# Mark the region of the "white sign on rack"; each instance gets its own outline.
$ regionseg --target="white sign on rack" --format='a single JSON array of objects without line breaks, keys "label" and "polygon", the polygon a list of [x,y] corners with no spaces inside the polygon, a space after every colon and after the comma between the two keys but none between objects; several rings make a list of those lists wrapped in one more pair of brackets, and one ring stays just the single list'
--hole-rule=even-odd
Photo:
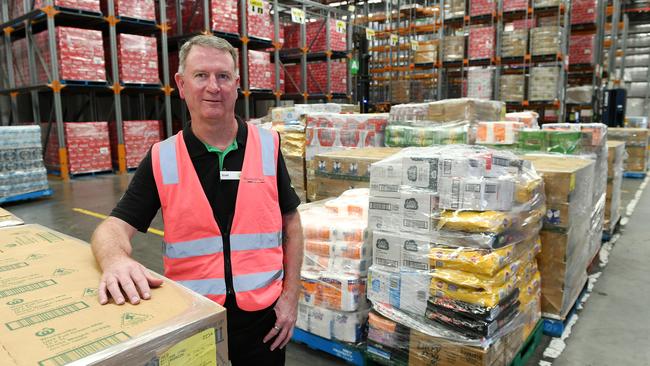
[{"label": "white sign on rack", "polygon": [[291,8],[291,18],[294,23],[303,24],[305,23],[305,13],[303,10],[296,8]]},{"label": "white sign on rack", "polygon": [[263,15],[264,13],[264,4],[263,0],[250,0],[249,3],[249,12],[258,14]]},{"label": "white sign on rack", "polygon": [[336,31],[339,33],[346,33],[346,25],[344,21],[338,20],[336,22]]},{"label": "white sign on rack", "polygon": [[373,29],[367,28],[366,29],[366,39],[369,41],[371,41],[375,39],[375,31]]},{"label": "white sign on rack", "polygon": [[390,42],[391,46],[396,46],[398,43],[399,39],[398,35],[392,34],[391,34],[390,38]]}]

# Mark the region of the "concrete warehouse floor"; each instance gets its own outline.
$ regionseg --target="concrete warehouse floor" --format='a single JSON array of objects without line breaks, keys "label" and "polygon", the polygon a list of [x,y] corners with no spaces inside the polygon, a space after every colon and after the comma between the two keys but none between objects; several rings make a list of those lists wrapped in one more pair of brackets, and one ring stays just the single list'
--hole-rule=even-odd
[{"label": "concrete warehouse floor", "polygon": [[[558,366],[588,365],[592,366],[609,365],[650,365],[650,305],[650,283],[647,271],[650,254],[650,231],[645,226],[650,215],[650,195],[644,192],[637,204],[636,209],[625,226],[609,257],[609,263],[602,271],[602,276],[596,283],[588,301],[579,313],[579,320],[573,328],[571,336],[565,341],[566,349],[555,359],[545,357],[543,353],[551,341],[550,337],[544,337],[542,344],[527,365],[547,365],[551,363]],[[76,178],[69,182],[63,182],[57,179],[49,180],[55,194],[51,198],[8,204],[3,206],[28,223],[39,223],[75,237],[88,241],[101,216],[109,213],[127,187],[133,174],[123,175],[106,174]],[[149,268],[157,272],[162,271],[161,248],[161,236],[152,232],[145,234],[138,233],[133,241],[135,258]],[[290,343],[288,347],[287,365],[345,365],[344,361],[301,345]],[[628,204],[633,198],[643,180],[623,179],[623,215]],[[163,230],[161,216],[159,213],[152,225],[153,229]],[[562,348],[562,345],[553,344],[554,349]]]}]

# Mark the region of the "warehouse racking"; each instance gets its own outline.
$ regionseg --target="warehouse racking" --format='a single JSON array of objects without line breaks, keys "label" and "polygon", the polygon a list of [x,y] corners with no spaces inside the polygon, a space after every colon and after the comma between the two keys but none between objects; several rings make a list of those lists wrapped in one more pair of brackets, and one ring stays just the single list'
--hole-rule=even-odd
[{"label": "warehouse racking", "polygon": [[[0,47],[2,77],[0,81],[0,95],[9,96],[9,117],[12,125],[47,122],[47,135],[52,131],[65,131],[64,122],[85,121],[115,121],[117,134],[118,171],[122,173],[127,170],[122,121],[136,118],[142,120],[163,120],[163,136],[169,136],[187,122],[187,112],[174,87],[173,78],[175,64],[169,64],[182,42],[197,34],[212,33],[228,40],[240,51],[241,92],[238,110],[247,121],[260,101],[274,100],[277,106],[285,99],[302,100],[352,100],[354,95],[349,62],[353,58],[351,13],[308,0],[283,1],[281,6],[278,1],[248,0],[233,0],[230,15],[245,14],[249,11],[266,18],[252,26],[247,25],[247,17],[242,17],[235,28],[222,16],[217,19],[215,12],[222,2],[173,0],[150,0],[151,8],[156,14],[146,19],[119,14],[119,0],[102,0],[103,7],[81,9],[58,6],[56,1],[48,0],[34,4],[29,0],[15,0],[10,3],[4,1],[0,9],[0,25],[3,35]],[[334,52],[330,46],[330,27],[325,27],[326,42],[322,50],[311,52],[305,32],[305,23],[300,26],[301,45],[299,54],[301,86],[298,94],[284,94],[280,83],[285,70],[284,64],[296,60],[295,50],[282,50],[281,31],[293,8],[300,8],[309,15],[307,21],[334,21],[345,37],[345,45]],[[104,38],[106,57],[97,60],[98,68],[109,73],[97,78],[76,77],[67,79],[61,72],[63,66],[57,55],[57,34],[62,27],[72,27],[96,32]],[[130,83],[120,79],[119,47],[122,36],[126,34],[155,37],[160,71],[160,81]],[[275,84],[268,88],[254,89],[249,82],[249,51],[259,51],[263,57],[271,51],[274,62],[266,65],[275,72]],[[324,60],[326,82],[317,93],[310,93],[306,86],[309,78],[307,62]],[[58,132],[56,139],[58,167],[53,171],[66,180],[70,175],[65,134]],[[16,78],[18,72],[14,52],[17,44],[25,42],[25,73],[25,85],[18,85]],[[337,93],[333,93],[330,85],[332,66],[335,61],[345,68],[345,81]],[[46,34],[47,49],[38,49],[35,39],[39,33]],[[44,51],[53,56],[49,64],[43,55]],[[257,32],[263,27],[269,32],[261,37]],[[18,106],[23,106],[31,106],[31,112]],[[189,24],[188,29],[183,29],[183,23]],[[38,80],[39,72],[44,79]]]}]

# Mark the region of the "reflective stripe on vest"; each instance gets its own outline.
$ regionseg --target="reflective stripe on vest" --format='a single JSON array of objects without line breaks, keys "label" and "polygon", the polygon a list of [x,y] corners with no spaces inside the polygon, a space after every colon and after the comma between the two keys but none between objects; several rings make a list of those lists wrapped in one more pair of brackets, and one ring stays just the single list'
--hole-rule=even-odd
[{"label": "reflective stripe on vest", "polygon": [[275,147],[273,139],[272,131],[262,128],[258,128],[261,147],[262,162],[263,168],[263,174],[266,176],[275,176],[276,174],[275,151]]},{"label": "reflective stripe on vest", "polygon": [[278,232],[274,233],[266,233],[244,234],[230,234],[230,241],[231,251],[253,250],[258,249],[263,249],[276,248],[281,244],[282,232]]},{"label": "reflective stripe on vest", "polygon": [[236,276],[233,277],[233,285],[235,292],[243,292],[250,291],[266,287],[270,285],[274,281],[283,279],[284,271],[279,269],[278,271],[262,272]]},{"label": "reflective stripe on vest", "polygon": [[223,252],[223,242],[222,237],[218,236],[214,237],[205,238],[182,242],[171,243],[165,243],[165,256],[169,258],[185,258],[218,253]]},{"label": "reflective stripe on vest", "polygon": [[179,181],[176,150],[176,143],[177,135],[175,135],[170,138],[160,143],[160,166],[163,180],[163,184],[177,184]]},{"label": "reflective stripe on vest", "polygon": [[207,279],[189,280],[175,281],[180,284],[202,295],[222,295],[226,294],[226,288],[225,279],[221,278],[216,278],[214,279]]}]

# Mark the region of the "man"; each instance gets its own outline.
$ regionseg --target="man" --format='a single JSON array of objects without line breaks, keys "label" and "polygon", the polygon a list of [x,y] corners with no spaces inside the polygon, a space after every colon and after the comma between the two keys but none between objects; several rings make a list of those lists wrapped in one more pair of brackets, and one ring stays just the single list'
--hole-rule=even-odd
[{"label": "man", "polygon": [[150,288],[162,284],[130,256],[132,249],[130,240],[137,230],[145,232],[161,206],[165,232],[163,261],[166,276],[225,306],[228,318],[229,355],[233,365],[284,365],[284,347],[291,338],[296,319],[302,249],[302,231],[297,207],[300,202],[292,187],[279,147],[279,135],[243,122],[234,115],[239,81],[236,50],[225,40],[209,35],[199,35],[184,43],[179,54],[179,69],[175,76],[181,98],[186,101],[192,120],[191,124],[175,136],[154,145],[137,170],[127,191],[109,217],[97,227],[92,239],[92,249],[103,273],[99,286],[99,302],[106,305],[109,295],[117,305],[128,301],[134,304],[152,297]]}]

